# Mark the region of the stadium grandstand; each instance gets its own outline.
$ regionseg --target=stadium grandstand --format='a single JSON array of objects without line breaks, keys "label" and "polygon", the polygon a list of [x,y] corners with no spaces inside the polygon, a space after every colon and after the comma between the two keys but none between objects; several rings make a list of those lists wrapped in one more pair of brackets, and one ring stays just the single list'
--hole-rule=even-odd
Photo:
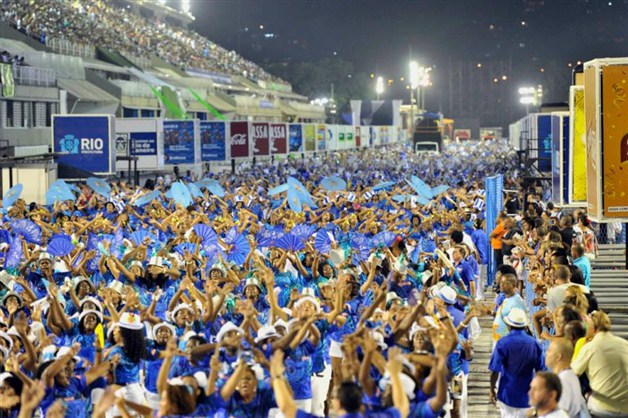
[{"label": "stadium grandstand", "polygon": [[148,117],[243,120],[260,120],[282,122],[317,122],[325,119],[324,108],[311,103],[307,97],[293,92],[290,84],[268,73],[264,69],[233,51],[228,50],[186,28],[194,19],[190,13],[176,10],[156,1],[125,1],[107,2],[95,0],[79,1],[39,0],[35,2],[12,0],[3,2],[0,17],[0,47],[2,62],[11,64],[12,77],[2,81],[11,85],[0,98],[0,138],[13,146],[47,146],[50,142],[51,114],[112,114],[120,118],[141,118]]}]

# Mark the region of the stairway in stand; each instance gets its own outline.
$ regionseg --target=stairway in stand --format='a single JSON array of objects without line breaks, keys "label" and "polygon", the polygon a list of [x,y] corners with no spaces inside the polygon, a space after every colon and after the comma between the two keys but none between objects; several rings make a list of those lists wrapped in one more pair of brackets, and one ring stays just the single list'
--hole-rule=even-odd
[{"label": "stairway in stand", "polygon": [[[480,337],[474,343],[474,358],[470,365],[470,371],[468,381],[468,418],[480,417],[484,418],[501,417],[498,408],[489,402],[490,375],[488,368],[492,350],[492,317],[486,316],[479,318],[479,320],[482,330]],[[485,294],[487,300],[482,303],[486,305],[491,304],[494,298],[494,294],[490,291]]]}]

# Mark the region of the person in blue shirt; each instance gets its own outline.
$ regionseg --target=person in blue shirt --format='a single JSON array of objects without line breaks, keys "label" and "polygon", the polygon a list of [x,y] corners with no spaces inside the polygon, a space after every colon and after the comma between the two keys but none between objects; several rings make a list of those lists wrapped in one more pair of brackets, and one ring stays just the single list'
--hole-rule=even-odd
[{"label": "person in blue shirt", "polygon": [[584,283],[587,288],[590,288],[591,266],[590,259],[585,255],[585,251],[584,247],[580,244],[574,243],[571,248],[571,255],[573,259],[573,265],[577,267],[582,273],[584,279]]},{"label": "person in blue shirt", "polygon": [[245,362],[244,357],[241,356],[234,371],[219,392],[222,399],[222,407],[226,412],[228,417],[243,418],[267,418],[270,410],[277,407],[273,390],[268,384],[262,381],[263,375],[259,369],[259,365]]},{"label": "person in blue shirt", "polygon": [[[524,416],[529,405],[528,392],[532,380],[536,371],[540,371],[544,369],[542,348],[538,341],[526,333],[525,329],[528,325],[528,319],[525,311],[514,307],[504,319],[511,332],[497,342],[489,363],[490,377],[490,402],[496,404],[499,400],[499,406],[503,416]],[[499,387],[496,393],[496,386],[499,378]]]},{"label": "person in blue shirt", "polygon": [[466,287],[472,300],[475,299],[476,292],[476,288],[475,277],[473,270],[469,263],[464,260],[464,248],[458,245],[456,245],[453,250],[452,255],[452,260],[456,270],[460,278]]},{"label": "person in blue shirt", "polygon": [[117,366],[120,360],[120,356],[114,355],[107,360],[90,369],[83,375],[74,375],[74,368],[78,359],[77,355],[81,347],[77,344],[60,349],[55,360],[43,365],[42,379],[45,384],[45,395],[41,403],[41,407],[44,413],[49,409],[56,400],[62,399],[66,407],[65,412],[65,418],[81,418],[86,417],[87,401],[90,396],[89,385],[99,378],[106,376],[110,368]]}]

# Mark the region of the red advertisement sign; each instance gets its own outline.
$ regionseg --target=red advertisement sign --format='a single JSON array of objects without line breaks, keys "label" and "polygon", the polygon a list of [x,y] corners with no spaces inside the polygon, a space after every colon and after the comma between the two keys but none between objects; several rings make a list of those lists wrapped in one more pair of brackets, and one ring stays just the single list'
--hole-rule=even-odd
[{"label": "red advertisement sign", "polygon": [[253,147],[253,156],[268,156],[270,152],[269,139],[269,127],[268,123],[252,123],[252,129],[251,136]]},{"label": "red advertisement sign", "polygon": [[361,147],[361,127],[357,126],[355,128],[355,147],[357,148]]},{"label": "red advertisement sign", "polygon": [[287,154],[287,131],[286,124],[270,124],[270,146],[271,154],[275,155],[278,154]]},{"label": "red advertisement sign", "polygon": [[248,122],[231,122],[230,127],[230,139],[229,139],[231,158],[245,158],[250,156],[249,149],[249,126]]}]

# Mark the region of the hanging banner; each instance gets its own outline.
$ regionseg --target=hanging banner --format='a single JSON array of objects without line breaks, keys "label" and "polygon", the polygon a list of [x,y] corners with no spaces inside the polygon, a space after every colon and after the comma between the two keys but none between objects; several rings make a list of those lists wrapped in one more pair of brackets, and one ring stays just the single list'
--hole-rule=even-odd
[{"label": "hanging banner", "polygon": [[129,132],[130,144],[130,156],[153,156],[157,155],[157,132]]},{"label": "hanging banner", "polygon": [[195,164],[194,123],[193,121],[185,120],[179,121],[164,121],[163,125],[164,133],[164,152],[166,164]]},{"label": "hanging banner", "polygon": [[599,199],[601,192],[598,179],[602,173],[598,169],[600,162],[598,152],[600,138],[598,136],[598,100],[599,90],[597,74],[597,68],[594,66],[585,67],[585,86],[584,97],[585,119],[586,145],[586,152],[587,156],[586,160],[587,192],[587,206],[589,214],[592,218],[597,218],[601,211]]},{"label": "hanging banner", "polygon": [[324,151],[327,149],[326,138],[326,125],[322,124],[318,124],[320,125],[316,125],[316,150],[319,151]]},{"label": "hanging banner", "polygon": [[598,151],[602,161],[598,165],[598,174],[602,174],[601,187],[603,211],[602,216],[607,219],[628,219],[628,86],[625,84],[628,72],[628,62],[623,65],[611,65],[601,66],[602,98],[601,114],[598,141]]},{"label": "hanging banner", "polygon": [[339,134],[340,130],[338,125],[325,125],[327,126],[326,149],[330,151],[339,150]]},{"label": "hanging banner", "polygon": [[572,86],[570,89],[570,108],[569,165],[569,180],[568,184],[570,204],[579,204],[586,207],[587,193],[587,177],[585,120],[584,103],[584,86]]},{"label": "hanging banner", "polygon": [[345,126],[345,137],[346,142],[345,145],[345,149],[351,149],[355,148],[354,130],[354,126]]},{"label": "hanging banner", "polygon": [[270,146],[271,154],[274,155],[287,154],[287,133],[286,124],[280,123],[270,123]]},{"label": "hanging banner", "polygon": [[537,120],[538,149],[539,167],[540,171],[545,172],[550,172],[552,167],[551,162],[552,157],[551,152],[552,146],[551,115],[539,114]]},{"label": "hanging banner", "polygon": [[212,122],[202,121],[200,123],[201,145],[201,159],[203,162],[220,161],[226,161],[226,124],[223,122],[210,121]]},{"label": "hanging banner", "polygon": [[561,182],[561,176],[560,165],[561,161],[560,156],[560,149],[562,117],[553,113],[551,116],[551,132],[552,144],[551,155],[552,191],[551,198],[552,202],[559,203],[561,196],[561,190],[560,186]]},{"label": "hanging banner", "polygon": [[360,126],[355,126],[355,144],[356,148],[358,148],[362,146],[362,134],[363,128]]},{"label": "hanging banner", "polygon": [[249,122],[230,122],[230,141],[229,139],[230,155],[231,158],[246,158],[250,156],[249,143]]},{"label": "hanging banner", "polygon": [[379,136],[380,144],[382,145],[386,145],[390,143],[390,130],[388,126],[380,126],[379,129]]},{"label": "hanging banner", "polygon": [[253,148],[253,156],[268,156],[270,153],[269,140],[269,127],[268,123],[260,122],[253,122],[252,125],[251,139]]},{"label": "hanging banner", "polygon": [[305,146],[305,151],[311,152],[316,151],[316,126],[312,124],[303,125],[303,129]]},{"label": "hanging banner", "polygon": [[303,152],[303,125],[299,124],[289,124],[289,153],[298,152]]},{"label": "hanging banner", "polygon": [[569,205],[569,183],[570,151],[570,117],[568,112],[564,112],[562,118],[561,129],[560,152],[559,150],[560,160],[560,184],[561,196],[560,205],[563,206]]},{"label": "hanging banner", "polygon": [[75,115],[69,116],[53,115],[52,124],[52,144],[53,152],[66,154],[57,158],[57,162],[96,174],[112,174],[115,170],[115,146],[112,136],[115,132],[113,117],[105,115],[99,116],[94,115],[84,116]]},{"label": "hanging banner", "polygon": [[370,126],[369,129],[369,147],[373,147],[379,145],[379,137],[378,139],[379,132],[379,128],[374,126]]}]

